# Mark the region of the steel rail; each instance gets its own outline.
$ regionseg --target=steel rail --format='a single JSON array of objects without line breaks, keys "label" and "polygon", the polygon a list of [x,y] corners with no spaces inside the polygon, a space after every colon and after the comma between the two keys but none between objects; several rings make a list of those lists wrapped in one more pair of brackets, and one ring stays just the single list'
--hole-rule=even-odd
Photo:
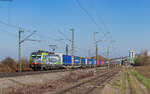
[{"label": "steel rail", "polygon": [[[49,73],[54,73],[59,72],[72,71],[79,70],[90,69],[94,69],[92,68],[78,68],[74,69],[62,69],[56,70],[42,71],[35,71],[21,72],[8,72],[4,73],[6,72],[1,72],[0,74],[0,78],[13,77],[21,76],[32,75],[44,74]],[[101,69],[100,68],[100,70],[101,70]],[[102,70],[103,70],[103,69],[102,68]]]},{"label": "steel rail", "polygon": [[[106,71],[105,73],[104,71],[104,73],[97,76],[93,77],[90,79],[86,80],[82,82],[80,82],[72,86],[65,88],[62,89],[55,92],[53,93],[56,94],[63,94],[72,90],[79,87],[83,87],[80,85],[83,85],[87,83],[89,83],[95,80],[97,81],[95,82],[104,82],[111,76],[117,73],[117,72]],[[103,84],[102,83],[100,84],[101,83],[96,83],[96,85],[91,88],[89,88],[85,91],[84,89],[84,92],[80,91],[78,93],[76,92],[75,94],[86,94],[93,90],[95,87],[95,86],[99,86]],[[74,93],[66,93],[68,94],[72,94]],[[100,78],[102,79],[99,79]]]}]

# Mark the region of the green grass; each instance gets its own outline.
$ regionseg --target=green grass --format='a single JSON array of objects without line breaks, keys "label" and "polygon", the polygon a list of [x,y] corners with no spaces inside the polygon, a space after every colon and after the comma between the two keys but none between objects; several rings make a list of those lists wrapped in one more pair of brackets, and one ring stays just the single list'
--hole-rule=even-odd
[{"label": "green grass", "polygon": [[[126,87],[126,81],[125,83],[126,79],[126,74],[125,69],[121,75],[120,76],[122,77],[117,77],[116,79],[111,82],[111,86],[118,89],[120,93],[118,94],[124,94]],[[115,92],[113,93],[115,94]]]},{"label": "green grass", "polygon": [[121,79],[121,87],[120,85],[121,89],[121,94],[125,94],[124,93],[126,89],[126,70],[124,69]]},{"label": "green grass", "polygon": [[142,90],[141,89],[135,80],[131,73],[131,71],[128,71],[128,80],[131,94],[142,94]]},{"label": "green grass", "polygon": [[147,87],[150,92],[150,79],[147,78],[140,74],[134,70],[132,70],[133,74],[135,74],[135,75],[139,81]]},{"label": "green grass", "polygon": [[114,87],[119,89],[120,87],[120,81],[118,80],[114,80],[116,81],[113,81],[111,85]]}]

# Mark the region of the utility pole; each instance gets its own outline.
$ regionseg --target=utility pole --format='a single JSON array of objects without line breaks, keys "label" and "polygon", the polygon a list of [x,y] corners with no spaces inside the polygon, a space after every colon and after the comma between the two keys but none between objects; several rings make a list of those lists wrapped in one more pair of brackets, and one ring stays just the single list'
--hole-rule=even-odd
[{"label": "utility pole", "polygon": [[88,57],[91,57],[91,52],[89,48],[88,51]]},{"label": "utility pole", "polygon": [[19,70],[21,73],[22,65],[22,64],[20,60],[21,60],[21,33],[25,31],[19,30],[19,42],[18,55],[19,66]]},{"label": "utility pole", "polygon": [[94,38],[93,36],[94,40],[94,51],[96,57],[96,43],[97,45],[96,40],[96,34],[99,32],[94,32]]},{"label": "utility pole", "polygon": [[97,63],[98,57],[98,47],[96,43],[96,71],[97,69],[97,65],[98,61]]},{"label": "utility pole", "polygon": [[73,57],[74,53],[74,29],[73,28],[71,29],[72,33],[72,47],[71,51],[73,52],[71,54]]},{"label": "utility pole", "polygon": [[109,46],[107,49],[107,58],[109,61],[109,53],[110,55]]},{"label": "utility pole", "polygon": [[96,38],[96,34],[99,32],[94,32],[94,49],[96,62],[96,66],[95,67],[97,73],[97,60],[98,50]]},{"label": "utility pole", "polygon": [[110,66],[109,62],[110,64],[109,59],[109,53],[110,55],[109,46],[107,49],[107,55],[108,63],[107,61],[108,65],[108,70]]},{"label": "utility pole", "polygon": [[66,44],[66,55],[68,55],[68,44]]},{"label": "utility pole", "polygon": [[[29,40],[29,36],[30,38],[36,31],[33,32],[22,40],[21,39],[21,33],[25,31],[22,30],[19,30],[19,41],[18,45],[19,43],[18,52],[18,56],[19,66],[18,67],[20,68],[18,68],[21,73],[22,69],[22,62],[20,61],[21,59],[21,44],[25,41],[31,41],[33,40]],[[35,41],[35,40],[34,39],[34,41]]]},{"label": "utility pole", "polygon": [[[99,32],[94,32],[94,49],[95,57],[97,57],[97,47],[96,34]],[[97,66],[97,62],[96,60],[96,64]]]}]

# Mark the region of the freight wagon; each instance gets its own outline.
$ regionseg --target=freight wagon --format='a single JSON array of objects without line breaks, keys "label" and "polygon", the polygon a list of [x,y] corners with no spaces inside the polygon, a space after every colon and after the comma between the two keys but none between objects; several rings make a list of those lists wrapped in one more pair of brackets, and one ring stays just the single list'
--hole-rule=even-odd
[{"label": "freight wagon", "polygon": [[99,59],[97,64],[96,64],[96,60],[94,59],[84,57],[74,56],[65,55],[61,53],[54,53],[46,51],[37,51],[39,52],[35,52],[31,53],[30,58],[30,67],[35,70],[47,70],[51,69],[66,68],[76,68],[83,67],[81,68],[86,67],[95,67],[97,65],[97,66],[104,65],[105,62],[100,60]]}]

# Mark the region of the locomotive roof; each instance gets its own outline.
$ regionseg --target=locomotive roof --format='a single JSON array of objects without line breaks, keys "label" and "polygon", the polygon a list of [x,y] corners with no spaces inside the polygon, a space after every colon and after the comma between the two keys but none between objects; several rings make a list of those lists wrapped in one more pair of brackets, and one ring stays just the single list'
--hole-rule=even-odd
[{"label": "locomotive roof", "polygon": [[39,54],[43,53],[54,54],[54,52],[45,51],[41,50],[36,51],[38,52],[32,52],[32,54]]}]

